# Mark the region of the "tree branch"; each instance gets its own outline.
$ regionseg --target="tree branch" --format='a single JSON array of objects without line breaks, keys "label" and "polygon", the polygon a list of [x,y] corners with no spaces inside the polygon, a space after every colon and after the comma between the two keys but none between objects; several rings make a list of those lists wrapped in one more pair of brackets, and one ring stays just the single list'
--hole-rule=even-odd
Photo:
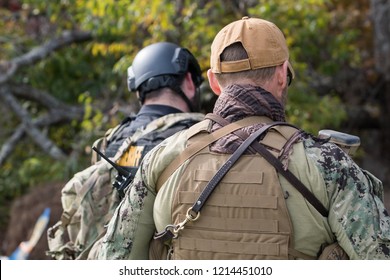
[{"label": "tree branch", "polygon": [[19,125],[16,129],[13,134],[3,145],[0,151],[0,167],[3,163],[12,152],[16,145],[19,140],[23,137],[24,133],[24,129],[23,125]]},{"label": "tree branch", "polygon": [[17,71],[21,66],[31,65],[45,58],[49,55],[54,51],[61,48],[69,45],[73,43],[78,43],[87,41],[93,38],[91,32],[75,31],[65,31],[61,36],[52,40],[41,46],[37,47],[33,49],[29,52],[21,56],[15,58],[10,61],[1,64],[0,68],[4,74],[0,74],[0,84],[7,82]]},{"label": "tree branch", "polygon": [[[23,124],[20,124],[14,131],[11,137],[5,142],[1,148],[0,153],[0,167],[8,157],[13,151],[18,142],[25,136],[25,128]],[[58,123],[66,120],[71,116],[63,116],[57,113],[52,112],[38,118],[31,123],[37,127],[43,127]],[[68,120],[73,120],[72,118]]]},{"label": "tree branch", "polygon": [[20,105],[16,99],[9,90],[10,89],[4,86],[0,88],[0,96],[3,97],[4,101],[8,104],[21,120],[23,124],[24,131],[30,136],[33,141],[52,157],[58,160],[62,160],[66,158],[65,154],[48,138],[35,126],[31,120],[31,117],[27,111]]},{"label": "tree branch", "polygon": [[372,19],[374,26],[374,33],[375,57],[376,63],[375,63],[377,70],[385,76],[386,81],[390,81],[390,60],[389,56],[390,42],[390,30],[389,26],[390,22],[389,18],[390,12],[390,2],[381,0],[371,0]]},{"label": "tree branch", "polygon": [[[11,91],[14,96],[22,98],[36,102],[41,105],[47,108],[50,112],[51,117],[57,120],[57,122],[75,120],[82,120],[84,113],[84,108],[81,106],[71,106],[60,101],[44,91],[36,89],[26,85],[20,85],[16,86],[10,86]],[[50,122],[53,124],[54,122]]]}]

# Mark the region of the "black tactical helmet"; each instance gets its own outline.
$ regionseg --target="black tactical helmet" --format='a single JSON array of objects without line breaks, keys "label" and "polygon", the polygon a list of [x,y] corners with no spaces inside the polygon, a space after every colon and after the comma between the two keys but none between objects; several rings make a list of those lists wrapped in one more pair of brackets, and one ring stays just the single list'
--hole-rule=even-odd
[{"label": "black tactical helmet", "polygon": [[188,50],[173,43],[165,42],[160,42],[148,46],[139,51],[133,60],[133,64],[128,69],[128,87],[130,91],[134,91],[138,90],[141,102],[144,102],[144,97],[148,92],[156,90],[160,88],[167,87],[171,88],[182,96],[192,110],[193,106],[181,90],[180,87],[182,81],[186,73],[189,72],[192,74],[192,79],[196,87],[199,88],[204,79],[201,74],[200,66],[195,58]]}]

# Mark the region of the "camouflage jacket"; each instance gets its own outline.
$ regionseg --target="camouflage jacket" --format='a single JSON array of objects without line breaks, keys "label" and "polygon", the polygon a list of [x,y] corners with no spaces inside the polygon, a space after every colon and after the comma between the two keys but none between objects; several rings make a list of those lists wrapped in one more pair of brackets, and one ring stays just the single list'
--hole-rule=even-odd
[{"label": "camouflage jacket", "polygon": [[[307,133],[299,142],[293,145],[287,162],[289,170],[296,175],[329,210],[328,218],[323,217],[280,175],[279,179],[283,190],[289,194],[286,202],[293,225],[295,249],[315,257],[324,243],[330,244],[337,241],[346,252],[351,259],[390,259],[390,218],[383,202],[383,187],[381,181],[367,171],[361,169],[350,157],[334,144],[320,141]],[[171,213],[170,208],[176,187],[175,182],[186,168],[185,163],[169,178],[160,191],[156,193],[156,183],[164,168],[185,149],[187,140],[187,131],[183,131],[164,141],[146,156],[133,182],[128,188],[125,196],[108,225],[107,232],[99,249],[99,259],[147,259],[149,243],[155,231],[162,231],[166,225],[171,224]],[[279,121],[282,110],[267,92],[261,91],[259,96],[259,88],[232,88],[220,96],[216,103],[214,112],[227,119],[240,113],[242,117],[253,115],[265,115]],[[267,110],[267,106],[252,108],[255,103],[260,104],[268,103],[273,110]],[[228,146],[230,139],[225,139],[221,145]]]},{"label": "camouflage jacket", "polygon": [[[94,252],[90,250],[97,240],[105,231],[105,225],[109,220],[120,201],[119,193],[122,193],[117,188],[113,188],[112,182],[116,180],[117,171],[106,160],[101,160],[77,173],[73,177],[63,188],[61,194],[61,199],[63,210],[60,220],[48,229],[48,240],[49,250],[46,254],[56,259],[77,259],[94,258]],[[108,147],[110,149],[120,143],[117,153],[110,159],[131,172],[125,180],[132,179],[144,155],[164,139],[200,121],[205,116],[200,113],[169,113],[177,111],[173,108],[160,105],[146,105],[141,110],[134,122],[133,126],[127,122],[120,126],[115,132],[114,139]],[[167,115],[159,115],[163,113],[168,113]]]}]

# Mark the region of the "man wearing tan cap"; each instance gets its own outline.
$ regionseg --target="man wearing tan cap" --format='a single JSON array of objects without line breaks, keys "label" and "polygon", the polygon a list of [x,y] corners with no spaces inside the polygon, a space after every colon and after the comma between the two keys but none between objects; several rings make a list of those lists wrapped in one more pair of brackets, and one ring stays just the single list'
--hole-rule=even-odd
[{"label": "man wearing tan cap", "polygon": [[245,17],[226,26],[216,35],[211,47],[210,69],[208,75],[210,86],[218,97],[212,114],[208,114],[203,121],[167,139],[146,155],[134,180],[126,190],[126,195],[109,225],[98,256],[103,259],[146,259],[150,258],[189,259],[315,259],[319,258],[390,259],[390,218],[383,204],[383,187],[381,182],[370,173],[362,169],[338,146],[326,140],[320,140],[286,123],[284,108],[287,97],[287,89],[294,77],[294,72],[289,61],[289,53],[283,34],[273,23],[261,19]]}]

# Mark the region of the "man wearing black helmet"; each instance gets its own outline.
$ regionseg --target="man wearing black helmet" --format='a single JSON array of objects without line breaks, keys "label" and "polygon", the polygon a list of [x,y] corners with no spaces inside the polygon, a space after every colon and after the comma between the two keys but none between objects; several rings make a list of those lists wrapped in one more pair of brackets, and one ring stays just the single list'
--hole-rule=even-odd
[{"label": "man wearing black helmet", "polygon": [[[195,58],[188,50],[181,48],[175,44],[166,42],[161,42],[150,45],[141,50],[135,57],[132,65],[128,69],[128,86],[130,91],[136,92],[139,100],[142,106],[139,112],[135,118],[128,117],[122,123],[120,127],[108,141],[106,152],[107,157],[114,156],[119,147],[126,138],[134,133],[136,129],[146,126],[150,122],[160,117],[167,115],[188,112],[195,112],[199,111],[200,86],[203,81],[200,68]],[[181,122],[169,129],[160,137],[151,137],[145,140],[151,142],[147,150],[143,150],[143,154],[150,150],[154,145],[164,139],[174,131],[179,131],[195,123],[191,116],[196,116],[195,121],[199,120],[199,114],[191,114]]]},{"label": "man wearing black helmet", "polygon": [[[130,91],[136,92],[142,107],[135,117],[128,117],[108,135],[100,141],[96,141],[94,146],[128,173],[126,179],[119,175],[108,162],[95,155],[94,164],[88,168],[76,174],[65,186],[62,191],[63,214],[60,221],[48,230],[49,255],[56,259],[94,259],[94,252],[92,248],[104,231],[104,226],[110,218],[119,201],[125,187],[123,182],[132,180],[143,158],[154,146],[175,133],[189,127],[203,119],[204,115],[200,113],[196,113],[199,109],[199,102],[200,86],[203,80],[199,64],[193,55],[186,49],[182,48],[175,44],[166,42],[160,42],[148,46],[139,51],[128,70],[128,87]],[[69,236],[70,242],[64,242],[65,232]],[[113,190],[111,181],[116,189]]]}]

